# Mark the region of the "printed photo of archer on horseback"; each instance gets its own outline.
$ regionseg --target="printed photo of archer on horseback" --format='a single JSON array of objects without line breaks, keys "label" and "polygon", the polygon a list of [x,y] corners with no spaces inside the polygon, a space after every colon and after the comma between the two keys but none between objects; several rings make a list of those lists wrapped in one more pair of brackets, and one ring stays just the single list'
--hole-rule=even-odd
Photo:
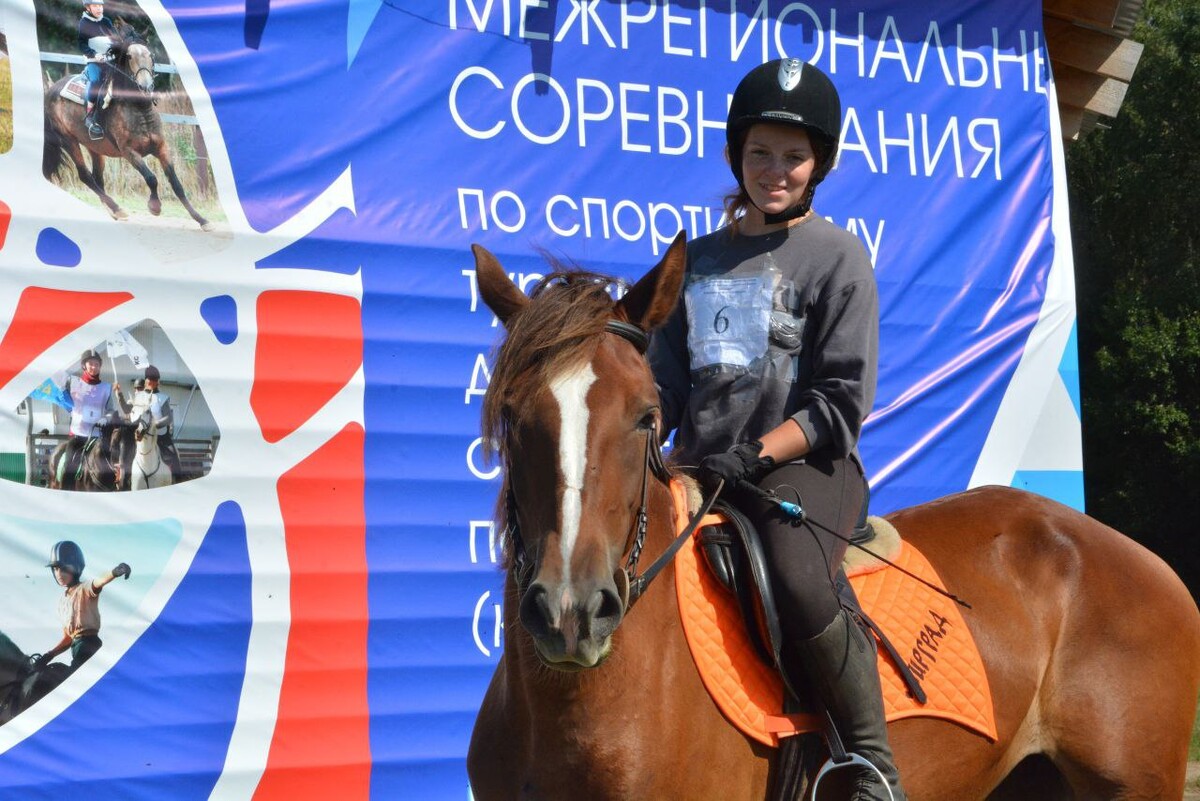
[{"label": "printed photo of archer on horseback", "polygon": [[[156,323],[148,320],[117,332],[81,354],[78,363],[42,381],[19,407],[17,416],[27,468],[3,475],[12,480],[55,489],[90,491],[150,490],[201,477],[209,473],[220,435],[199,386]],[[14,429],[10,449],[15,451],[18,432]],[[175,438],[186,424],[189,437]],[[142,340],[151,343],[152,352],[141,345]],[[122,376],[128,381],[128,389],[122,388]]]},{"label": "printed photo of archer on horseback", "polygon": [[[151,215],[188,216],[206,232],[212,229],[211,219],[221,213],[202,136],[189,99],[147,16],[132,2],[46,0],[36,3],[43,73],[46,77],[43,170],[45,177],[87,203],[100,202],[115,220],[129,217],[119,201],[138,204],[148,188],[147,208]],[[180,204],[163,206],[158,191],[159,173],[166,178]],[[160,170],[152,169],[146,157],[155,156]],[[106,168],[106,159],[116,160]]]}]

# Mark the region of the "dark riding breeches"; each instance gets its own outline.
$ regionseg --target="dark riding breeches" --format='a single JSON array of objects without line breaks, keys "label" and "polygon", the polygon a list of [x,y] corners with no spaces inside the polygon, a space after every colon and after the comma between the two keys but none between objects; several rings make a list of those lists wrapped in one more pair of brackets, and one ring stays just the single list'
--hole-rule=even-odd
[{"label": "dark riding breeches", "polygon": [[861,467],[856,459],[828,459],[810,456],[805,462],[782,465],[759,482],[760,487],[771,491],[784,500],[800,504],[808,516],[799,524],[774,505],[744,490],[733,495],[733,501],[757,527],[764,550],[783,635],[785,655],[796,643],[812,638],[824,631],[841,608],[832,582],[849,545],[831,532],[848,538],[852,534],[866,498],[866,484]]},{"label": "dark riding breeches", "polygon": [[160,433],[157,440],[160,451],[160,455],[162,459],[172,471],[173,478],[173,482],[177,483],[183,480],[182,469],[177,450],[173,440],[173,436],[169,433]]},{"label": "dark riding breeches", "polygon": [[72,661],[70,666],[72,671],[76,669],[93,656],[102,647],[102,641],[98,635],[93,634],[89,635],[83,635],[74,639],[71,646]]},{"label": "dark riding breeches", "polygon": [[69,438],[63,451],[58,469],[59,484],[62,489],[69,490],[74,490],[82,473],[82,467],[89,439],[85,437],[72,435]]}]

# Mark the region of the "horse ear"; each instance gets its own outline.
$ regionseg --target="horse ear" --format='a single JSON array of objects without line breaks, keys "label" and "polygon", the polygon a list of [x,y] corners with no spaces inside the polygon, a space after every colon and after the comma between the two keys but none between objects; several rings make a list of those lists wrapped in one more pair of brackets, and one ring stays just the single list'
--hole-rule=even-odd
[{"label": "horse ear", "polygon": [[519,311],[529,303],[529,299],[508,276],[493,254],[479,244],[472,244],[476,265],[476,280],[481,296],[486,304],[502,323],[506,324],[513,314]]},{"label": "horse ear", "polygon": [[664,323],[677,303],[686,265],[686,233],[681,230],[665,253],[661,261],[629,290],[617,304],[618,313],[623,312],[626,319],[647,331],[651,331]]}]

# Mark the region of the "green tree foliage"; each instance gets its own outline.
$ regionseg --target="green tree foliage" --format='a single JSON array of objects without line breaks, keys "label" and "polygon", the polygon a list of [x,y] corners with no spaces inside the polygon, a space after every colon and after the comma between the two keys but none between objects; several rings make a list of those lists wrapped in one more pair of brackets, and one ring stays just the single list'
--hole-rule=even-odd
[{"label": "green tree foliage", "polygon": [[1200,83],[1200,5],[1193,0],[1147,0],[1133,38],[1146,46],[1121,111],[1109,130],[1094,132],[1067,150],[1077,281],[1086,499],[1088,513],[1137,539],[1169,562],[1183,577],[1195,596],[1200,596],[1200,532],[1194,500],[1200,483],[1200,254],[1197,247],[1200,228],[1200,106],[1194,95]]}]

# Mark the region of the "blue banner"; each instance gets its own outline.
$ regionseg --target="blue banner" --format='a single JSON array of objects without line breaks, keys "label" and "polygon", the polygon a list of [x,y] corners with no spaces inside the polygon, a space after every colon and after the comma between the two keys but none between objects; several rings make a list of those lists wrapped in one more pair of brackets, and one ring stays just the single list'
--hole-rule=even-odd
[{"label": "blue banner", "polygon": [[[860,238],[875,267],[881,302],[880,388],[861,442],[877,515],[987,482],[1021,486],[1082,506],[1072,280],[1060,141],[1039,3],[785,2],[781,0],[448,0],[438,3],[253,0],[237,7],[196,0],[108,4],[105,14],[140,31],[151,65],[157,113],[169,148],[146,159],[162,192],[113,157],[100,187],[71,158],[72,131],[88,150],[85,107],[43,82],[82,70],[77,5],[0,0],[0,78],[0,146],[0,274],[8,300],[0,349],[0,449],[30,459],[29,483],[0,486],[21,517],[0,536],[3,631],[24,654],[47,651],[61,635],[46,557],[55,541],[73,539],[91,556],[86,581],[124,560],[135,572],[102,592],[104,647],[47,696],[0,727],[0,797],[50,798],[76,787],[97,798],[469,798],[465,754],[476,711],[501,652],[501,598],[494,514],[500,467],[485,460],[478,422],[499,327],[477,295],[470,244],[486,245],[527,289],[547,270],[544,254],[631,279],[650,269],[679,229],[697,237],[722,226],[722,198],[735,187],[724,154],[724,120],[735,83],[755,65],[786,55],[812,62],[831,76],[843,99],[839,162],[816,194],[815,211]],[[97,495],[88,506],[37,479],[71,417],[45,381],[128,330],[162,374],[186,462],[170,487]],[[101,377],[127,387],[146,370],[113,349]],[[92,750],[77,739],[97,727],[120,731]],[[111,137],[121,136],[119,103],[99,113]],[[122,39],[108,63],[141,53]]]}]

